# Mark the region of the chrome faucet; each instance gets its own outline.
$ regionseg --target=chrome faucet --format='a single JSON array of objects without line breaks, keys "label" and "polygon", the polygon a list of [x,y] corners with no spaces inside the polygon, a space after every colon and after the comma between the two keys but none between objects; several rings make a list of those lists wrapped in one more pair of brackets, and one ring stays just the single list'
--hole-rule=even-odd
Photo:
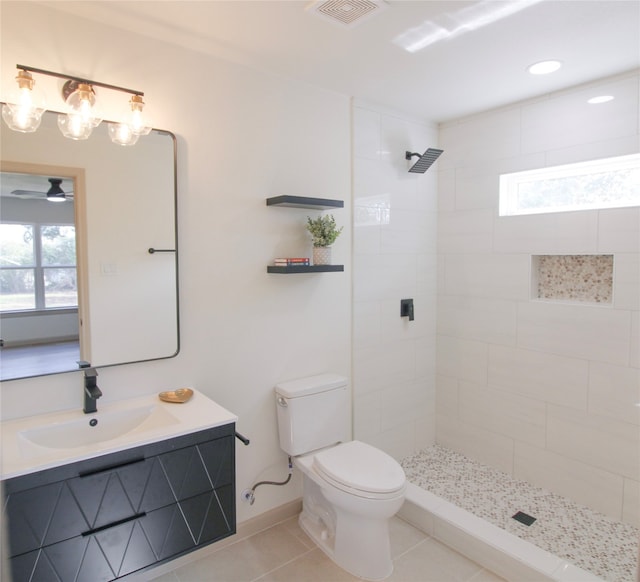
[{"label": "chrome faucet", "polygon": [[84,413],[93,413],[97,412],[97,399],[101,397],[102,393],[97,384],[97,378],[98,374],[96,368],[88,368],[84,370],[84,407],[83,409]]}]

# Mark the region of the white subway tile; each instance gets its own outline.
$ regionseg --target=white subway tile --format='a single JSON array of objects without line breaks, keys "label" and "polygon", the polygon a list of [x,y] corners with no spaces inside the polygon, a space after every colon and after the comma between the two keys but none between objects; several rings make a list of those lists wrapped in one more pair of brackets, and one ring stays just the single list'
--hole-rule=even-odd
[{"label": "white subway tile", "polygon": [[360,158],[354,161],[353,170],[353,196],[354,204],[366,205],[369,199],[382,194],[385,190],[382,176],[384,166],[378,160],[365,158]]},{"label": "white subway tile", "polygon": [[458,381],[454,378],[438,375],[436,378],[436,414],[443,415],[454,418],[458,417]]},{"label": "white subway tile", "polygon": [[412,454],[417,451],[414,439],[414,429],[412,424],[402,423],[368,438],[366,442],[380,449],[399,461],[403,458]]},{"label": "white subway tile", "polygon": [[515,439],[539,446],[544,446],[545,440],[546,409],[544,402],[521,396],[500,390],[490,389],[462,381],[459,386],[459,421]]},{"label": "white subway tile", "polygon": [[[353,231],[353,252],[354,256],[369,254],[379,254],[380,250],[381,232],[380,226],[374,225],[361,225],[355,224]],[[354,207],[354,217],[358,216],[360,209],[359,207]],[[366,209],[362,216],[368,216]]]},{"label": "white subway tile", "polygon": [[589,366],[589,412],[606,416],[640,426],[640,369],[612,365],[599,362],[591,362]]},{"label": "white subway tile", "polygon": [[487,378],[488,354],[488,347],[486,343],[442,335],[438,335],[436,339],[437,361],[437,374],[481,384],[486,384]]},{"label": "white subway tile", "polygon": [[398,170],[389,167],[389,171],[393,172],[391,179],[393,183],[392,187],[388,189],[390,193],[391,207],[395,209],[403,209],[408,210],[437,212],[438,197],[437,194],[437,173],[428,173],[421,175],[410,173],[410,172],[398,174]]},{"label": "white subway tile", "polygon": [[381,333],[385,341],[392,341],[415,340],[426,335],[433,336],[434,332],[435,319],[434,314],[430,314],[427,307],[425,297],[416,295],[413,297],[414,303],[414,309],[415,317],[414,321],[409,321],[408,317],[400,317],[400,297],[394,299],[381,301],[380,308]]},{"label": "white subway tile", "polygon": [[499,203],[499,174],[496,172],[489,173],[485,168],[469,167],[464,167],[456,170],[455,183],[455,210],[489,209],[493,211],[497,211]]},{"label": "white subway tile", "polygon": [[438,289],[438,258],[434,247],[430,253],[427,248],[427,252],[419,253],[416,257],[417,262],[416,269],[416,292],[421,295],[428,296],[433,304],[435,310],[435,299]]},{"label": "white subway tile", "polygon": [[490,465],[511,475],[513,470],[513,452],[514,442],[512,438],[460,421],[454,418],[439,414],[436,419],[436,427],[437,443],[466,455],[478,461]]},{"label": "white subway tile", "polygon": [[640,312],[636,311],[631,313],[631,335],[629,355],[630,363],[630,367],[640,368]]},{"label": "white subway tile", "polygon": [[487,342],[511,345],[516,345],[516,319],[517,305],[515,301],[489,298],[485,297],[452,296],[440,296],[438,303],[438,316],[437,325],[438,333],[446,335]]},{"label": "white subway tile", "polygon": [[380,303],[376,301],[361,301],[353,303],[353,342],[360,347],[369,347],[377,345],[382,340],[381,329],[381,312]]},{"label": "white subway tile", "polygon": [[640,472],[640,432],[637,425],[599,415],[591,414],[564,407],[548,404],[547,419],[547,448],[557,453],[616,474],[623,475],[632,479],[637,479]]},{"label": "white subway tile", "polygon": [[380,396],[379,392],[359,394],[354,396],[353,421],[353,438],[359,440],[365,440],[380,433],[382,421],[382,412],[379,404]]},{"label": "white subway tile", "polygon": [[589,507],[619,521],[621,516],[623,493],[623,477],[553,452],[521,442],[516,440],[514,458],[514,477],[544,488]]},{"label": "white subway tile", "polygon": [[371,110],[355,107],[353,110],[353,149],[355,157],[374,159],[379,159],[381,146],[380,141],[380,113]]},{"label": "white subway tile", "polygon": [[437,197],[437,207],[440,212],[449,211],[454,211],[456,206],[456,170],[453,168],[446,169],[440,168],[438,174]]},{"label": "white subway tile", "polygon": [[436,431],[435,410],[431,408],[426,415],[422,418],[413,422],[414,451],[423,450],[435,444],[436,440]]},{"label": "white subway tile", "polygon": [[538,102],[524,105],[522,109],[521,144],[522,152],[532,152],[557,149],[585,143],[603,141],[635,134],[637,130],[638,110],[638,84],[636,78],[629,78],[601,84],[597,91],[611,91],[617,98],[605,106],[593,106],[585,103],[594,93],[594,87],[590,86],[580,91],[573,91],[556,95]]},{"label": "white subway tile", "polygon": [[586,161],[633,154],[638,152],[638,135],[627,136],[594,142],[582,143],[559,149],[548,151],[545,154],[546,163],[542,164],[537,167],[549,167]]},{"label": "white subway tile", "polygon": [[507,346],[489,345],[488,383],[489,387],[503,389],[513,393],[545,401],[585,410],[587,406],[588,362],[585,360]]},{"label": "white subway tile", "polygon": [[445,265],[445,280],[444,291],[449,294],[456,295],[467,295],[508,299],[528,299],[530,292],[529,274],[530,270],[530,256],[525,254],[460,253],[462,254],[449,254],[444,257]]},{"label": "white subway tile", "polygon": [[[415,339],[416,359],[416,378],[428,378],[435,384],[436,362],[436,341],[434,332]],[[429,326],[432,331],[435,329],[435,323],[433,323]]]},{"label": "white subway tile", "polygon": [[414,342],[410,341],[389,341],[374,347],[361,347],[354,349],[353,358],[354,386],[357,395],[381,390],[393,382],[404,382],[412,380],[415,376],[415,363],[416,359]]},{"label": "white subway tile", "polygon": [[538,301],[519,302],[517,319],[518,331],[518,347],[536,350],[555,354],[587,359],[621,365],[628,365],[630,336],[630,312],[617,310],[606,307],[592,307],[581,305],[569,305]]},{"label": "white subway tile", "polygon": [[520,146],[519,128],[520,124],[520,108],[513,108],[488,112],[484,115],[471,118],[456,124],[443,127],[440,132],[440,146],[447,153],[442,165],[447,168],[451,165],[458,167],[471,165],[482,160],[493,160],[513,156],[513,152],[519,152]]},{"label": "white subway tile", "polygon": [[490,210],[479,210],[455,212],[440,212],[438,219],[438,252],[443,253],[472,252],[490,252],[492,247],[494,212]]},{"label": "white subway tile", "polygon": [[416,259],[414,255],[399,254],[397,255],[360,255],[354,265],[353,282],[353,295],[355,301],[392,299],[406,297],[410,297],[415,294],[416,284]]},{"label": "white subway tile", "polygon": [[436,243],[436,216],[433,212],[418,210],[410,210],[391,208],[389,214],[389,223],[381,226],[381,253],[419,253],[430,248],[435,251]]},{"label": "white subway tile", "polygon": [[495,222],[494,235],[494,252],[544,254],[569,254],[592,253],[597,252],[597,235],[598,215],[597,211],[582,211],[578,212],[565,212],[519,216],[508,216],[498,217]]},{"label": "white subway tile", "polygon": [[640,310],[640,255],[637,253],[617,253],[614,255],[613,304],[615,308],[620,309]]},{"label": "white subway tile", "polygon": [[393,163],[401,170],[408,170],[408,163],[405,157],[405,151],[417,152],[421,154],[429,147],[437,147],[437,130],[433,127],[424,125],[393,115],[382,115],[380,120],[381,140],[381,155]]},{"label": "white subway tile", "polygon": [[383,431],[398,425],[428,418],[435,406],[435,398],[433,386],[429,387],[427,380],[413,380],[409,382],[393,382],[380,392],[380,407],[383,412],[381,418],[381,427]]},{"label": "white subway tile", "polygon": [[635,207],[631,208],[626,208],[599,210],[598,247],[598,251],[602,253],[610,253],[614,252],[623,253],[627,252],[636,254],[636,261],[640,250],[640,208]]},{"label": "white subway tile", "polygon": [[545,157],[543,153],[538,153],[519,156],[515,151],[510,153],[510,157],[484,160],[472,166],[459,167],[455,171],[455,210],[489,209],[497,213],[499,202],[499,182],[501,174],[516,172],[539,168],[545,166]]}]

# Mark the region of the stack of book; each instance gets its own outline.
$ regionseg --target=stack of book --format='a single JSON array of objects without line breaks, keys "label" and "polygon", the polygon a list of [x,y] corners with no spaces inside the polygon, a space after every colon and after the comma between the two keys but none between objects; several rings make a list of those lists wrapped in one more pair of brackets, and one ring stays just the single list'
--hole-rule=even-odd
[{"label": "stack of book", "polygon": [[295,257],[293,258],[278,258],[274,259],[274,266],[284,267],[297,266],[310,266],[310,258],[305,258]]}]

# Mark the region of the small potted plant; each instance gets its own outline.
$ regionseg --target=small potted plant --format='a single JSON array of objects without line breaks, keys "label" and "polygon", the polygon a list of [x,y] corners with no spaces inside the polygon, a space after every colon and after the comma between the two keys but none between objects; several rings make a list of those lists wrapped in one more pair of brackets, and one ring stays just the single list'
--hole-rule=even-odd
[{"label": "small potted plant", "polygon": [[324,215],[314,219],[307,217],[307,223],[306,227],[312,237],[313,245],[313,265],[326,265],[331,264],[331,246],[335,241],[342,231],[343,227],[338,228],[333,215]]}]

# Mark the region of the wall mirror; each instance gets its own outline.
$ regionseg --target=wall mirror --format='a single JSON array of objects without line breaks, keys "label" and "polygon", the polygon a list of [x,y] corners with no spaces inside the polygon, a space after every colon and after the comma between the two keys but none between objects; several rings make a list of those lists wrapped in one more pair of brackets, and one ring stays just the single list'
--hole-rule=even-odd
[{"label": "wall mirror", "polygon": [[[73,141],[62,136],[56,125],[56,113],[46,112],[38,132],[25,134],[2,128],[0,135],[0,246],[0,340],[0,380],[9,380],[77,370],[81,360],[98,367],[173,357],[179,349],[176,159],[176,139],[172,133],[156,129],[129,148],[112,144],[105,123],[96,128],[87,141]],[[64,201],[53,202],[46,198],[53,186],[64,191]]]}]

